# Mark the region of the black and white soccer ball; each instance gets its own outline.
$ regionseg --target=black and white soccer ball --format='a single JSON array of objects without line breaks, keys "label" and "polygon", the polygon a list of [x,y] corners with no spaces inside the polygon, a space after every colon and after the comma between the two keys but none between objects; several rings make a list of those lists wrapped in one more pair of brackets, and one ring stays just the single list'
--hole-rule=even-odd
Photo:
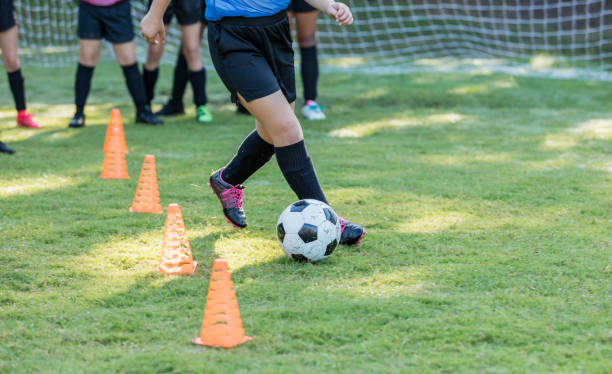
[{"label": "black and white soccer ball", "polygon": [[339,244],[341,229],[338,217],[331,207],[321,201],[310,199],[304,199],[296,202],[288,206],[281,214],[277,223],[277,236],[283,250],[288,256],[297,261],[308,261],[315,262],[329,257]]}]

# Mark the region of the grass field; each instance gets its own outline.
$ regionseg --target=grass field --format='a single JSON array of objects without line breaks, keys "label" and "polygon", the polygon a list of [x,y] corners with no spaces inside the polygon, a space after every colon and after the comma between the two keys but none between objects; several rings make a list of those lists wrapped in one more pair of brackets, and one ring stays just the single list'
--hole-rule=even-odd
[{"label": "grass field", "polygon": [[[323,75],[320,90],[330,120],[303,123],[307,143],[328,198],[338,213],[365,226],[369,235],[358,248],[340,247],[331,258],[317,265],[294,263],[283,255],[274,237],[277,215],[295,199],[273,160],[245,184],[249,228],[236,232],[223,220],[218,202],[205,185],[210,172],[226,163],[252,126],[252,119],[235,115],[218,78],[209,73],[209,93],[215,124],[197,125],[190,114],[155,129],[133,124],[133,112],[119,67],[105,63],[96,70],[85,129],[71,130],[65,127],[72,114],[73,68],[25,69],[30,109],[46,127],[40,131],[15,128],[12,102],[5,77],[0,80],[0,138],[18,150],[16,156],[0,156],[0,372],[11,373],[254,373],[399,373],[612,373],[612,87],[610,83],[518,78],[500,74],[416,74],[389,76]],[[128,213],[144,154],[156,155],[162,205],[180,203],[194,257],[200,264],[194,276],[170,277],[156,273],[165,216]],[[209,349],[190,344],[199,333],[213,259],[228,259],[246,333],[255,340],[231,350]],[[106,122],[113,106],[122,110],[128,147],[129,181],[99,179]],[[162,69],[158,106],[169,92],[170,67]]]}]

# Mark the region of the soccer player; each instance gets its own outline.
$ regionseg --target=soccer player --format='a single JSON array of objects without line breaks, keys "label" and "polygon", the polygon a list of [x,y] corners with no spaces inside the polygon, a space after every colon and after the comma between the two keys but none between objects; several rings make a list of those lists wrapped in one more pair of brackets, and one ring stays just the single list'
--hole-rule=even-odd
[{"label": "soccer player", "polygon": [[326,118],[322,108],[316,101],[317,95],[317,84],[319,72],[315,35],[317,26],[318,10],[310,5],[304,0],[291,0],[288,10],[290,26],[292,23],[292,19],[295,19],[298,44],[300,49],[301,61],[301,74],[303,86],[303,92],[305,103],[302,108],[302,112],[305,118],[309,120],[322,120]]},{"label": "soccer player", "polygon": [[84,110],[89,92],[94,69],[97,64],[102,40],[104,38],[112,43],[113,48],[117,61],[122,68],[126,83],[136,108],[136,122],[152,125],[162,124],[161,120],[152,113],[147,103],[142,76],[139,70],[136,58],[130,0],[80,0],[78,17],[79,59],[75,83],[75,96],[76,112],[68,126],[72,128],[79,128],[85,126],[85,117]]},{"label": "soccer player", "polygon": [[41,126],[34,121],[26,110],[26,104],[24,80],[21,72],[18,54],[18,31],[13,0],[0,0],[0,48],[2,52],[2,62],[7,72],[10,87],[14,100],[17,113],[17,126],[31,128],[40,128]]},{"label": "soccer player", "polygon": [[16,152],[11,148],[9,147],[4,143],[0,141],[0,153],[14,154]]},{"label": "soccer player", "polygon": [[[255,130],[249,134],[240,146],[235,156],[228,164],[211,175],[208,182],[221,202],[225,218],[236,227],[244,228],[247,224],[243,206],[243,183],[275,154],[279,166],[287,182],[300,199],[313,199],[328,202],[319,184],[312,161],[307,152],[300,124],[293,111],[296,98],[293,53],[286,10],[289,0],[207,0],[206,18],[209,22],[208,36],[211,58],[220,77],[231,93],[232,101],[238,100],[255,118]],[[149,43],[163,43],[165,36],[162,15],[169,0],[154,0],[151,8],[140,24],[142,33]],[[310,4],[335,18],[340,25],[350,25],[354,19],[347,5],[329,0],[307,0]],[[341,244],[357,244],[365,233],[362,227],[341,218]]]},{"label": "soccer player", "polygon": [[[207,107],[206,84],[206,71],[202,64],[200,52],[200,42],[206,23],[204,16],[205,5],[203,0],[171,0],[170,4],[163,17],[166,29],[169,25],[174,14],[180,26],[182,34],[182,43],[180,47],[175,68],[171,98],[156,115],[175,115],[184,113],[183,96],[186,87],[187,81],[191,81],[196,109],[196,120],[201,123],[210,122],[214,119]],[[147,58],[143,71],[145,90],[149,106],[154,98],[154,91],[159,72],[159,65],[164,49],[163,45],[149,45]]]}]

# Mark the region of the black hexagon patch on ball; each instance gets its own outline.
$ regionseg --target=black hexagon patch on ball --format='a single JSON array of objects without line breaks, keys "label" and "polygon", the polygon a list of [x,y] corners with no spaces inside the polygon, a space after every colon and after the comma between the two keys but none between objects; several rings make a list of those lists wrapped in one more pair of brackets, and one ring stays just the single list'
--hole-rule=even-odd
[{"label": "black hexagon patch on ball", "polygon": [[298,233],[299,237],[301,238],[304,243],[309,243],[314,241],[317,240],[317,227],[313,225],[309,224],[304,224]]},{"label": "black hexagon patch on ball", "polygon": [[279,223],[277,227],[277,236],[280,242],[282,243],[284,239],[285,235],[286,234],[282,223]]},{"label": "black hexagon patch on ball", "polygon": [[323,210],[325,214],[327,220],[331,222],[331,223],[335,225],[337,221],[337,218],[335,213],[329,208],[324,208]]},{"label": "black hexagon patch on ball", "polygon": [[323,255],[327,256],[331,255],[336,248],[338,244],[337,240],[335,238],[326,248],[325,254]]},{"label": "black hexagon patch on ball", "polygon": [[299,262],[307,262],[308,260],[304,255],[300,254],[291,254],[291,258],[296,261]]},{"label": "black hexagon patch on ball", "polygon": [[296,202],[291,206],[290,211],[293,212],[302,212],[309,204],[308,202],[304,200],[301,200]]}]

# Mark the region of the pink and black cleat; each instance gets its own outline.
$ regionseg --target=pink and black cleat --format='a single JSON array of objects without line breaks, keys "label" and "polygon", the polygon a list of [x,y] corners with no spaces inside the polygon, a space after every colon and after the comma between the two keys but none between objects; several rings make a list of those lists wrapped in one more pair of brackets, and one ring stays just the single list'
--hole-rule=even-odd
[{"label": "pink and black cleat", "polygon": [[18,112],[17,121],[17,126],[20,127],[32,128],[37,129],[42,127],[34,121],[29,113],[28,114],[25,110],[21,110]]},{"label": "pink and black cleat", "polygon": [[345,220],[341,217],[339,217],[341,228],[340,244],[345,245],[355,245],[360,243],[365,235],[365,230],[360,226],[351,222]]},{"label": "pink and black cleat", "polygon": [[243,208],[243,191],[244,186],[240,185],[233,186],[222,179],[222,168],[211,175],[209,179],[209,185],[222,204],[223,209],[223,213],[227,221],[237,228],[243,229],[247,226],[245,214]]}]

